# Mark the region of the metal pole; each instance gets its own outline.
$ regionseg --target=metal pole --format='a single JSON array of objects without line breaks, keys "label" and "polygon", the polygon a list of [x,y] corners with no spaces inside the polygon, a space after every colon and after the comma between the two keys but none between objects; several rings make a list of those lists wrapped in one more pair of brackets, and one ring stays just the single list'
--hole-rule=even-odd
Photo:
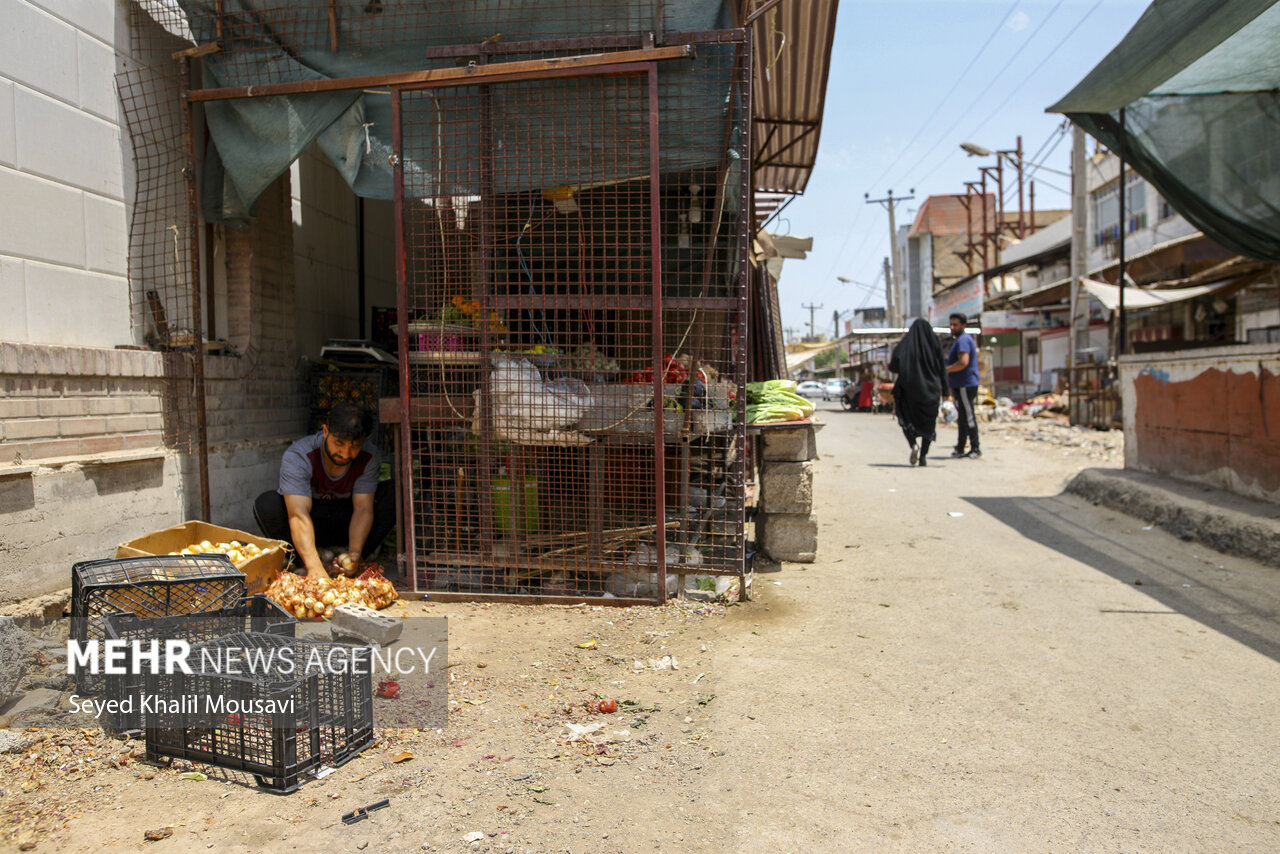
[{"label": "metal pole", "polygon": [[1035,213],[1035,182],[1033,180],[1029,182],[1029,222],[1030,233],[1034,234],[1036,230]]},{"label": "metal pole", "polygon": [[897,319],[897,305],[900,286],[899,281],[899,260],[897,256],[895,206],[891,189],[888,194],[888,214],[890,237],[890,256],[892,260],[890,271],[892,275],[891,289],[887,301],[886,311],[890,324],[895,328],[901,325]]},{"label": "metal pole", "polygon": [[182,57],[180,61],[181,73],[181,93],[184,104],[182,124],[184,129],[186,162],[184,170],[188,208],[187,241],[191,280],[193,343],[193,373],[200,494],[201,520],[211,522],[211,506],[209,482],[207,422],[205,394],[203,321],[201,311],[201,273],[196,238],[198,226],[198,202],[196,180],[197,171],[194,141],[194,104],[188,99],[191,81],[190,58]]},{"label": "metal pole", "polygon": [[886,326],[891,324],[892,320],[889,308],[889,304],[891,304],[891,296],[890,292],[891,270],[889,257],[885,257],[884,262],[884,271],[886,294]]},{"label": "metal pole", "polygon": [[1073,141],[1071,161],[1072,181],[1072,235],[1071,240],[1068,357],[1067,369],[1069,382],[1074,368],[1076,351],[1078,346],[1077,311],[1081,281],[1086,271],[1087,259],[1087,167],[1085,131],[1077,125],[1073,125]]},{"label": "metal pole", "polygon": [[[402,572],[408,575],[412,592],[419,592],[418,558],[415,529],[416,519],[412,475],[415,444],[411,424],[411,395],[408,324],[410,316],[407,277],[405,227],[405,204],[403,154],[403,130],[402,91],[394,86],[391,93],[393,148],[392,160],[393,174],[394,248],[397,303],[397,343],[399,382],[400,416],[398,447],[400,468],[396,475],[403,526],[400,535],[404,550]],[[438,186],[440,175],[433,177]]]},{"label": "metal pole", "polygon": [[986,181],[987,175],[985,169],[980,170],[981,178],[980,186],[982,218],[981,227],[982,241],[981,245],[983,266],[984,270],[990,266],[988,252],[987,242],[989,235],[989,222],[987,206],[987,200]]},{"label": "metal pole", "polygon": [[1117,355],[1124,355],[1127,351],[1127,337],[1125,307],[1126,269],[1125,248],[1125,237],[1127,229],[1127,221],[1126,198],[1127,194],[1126,179],[1126,172],[1125,107],[1119,110],[1120,126],[1119,177],[1119,253],[1118,276],[1119,291],[1118,310],[1119,314],[1118,321],[1119,340],[1117,346]]},{"label": "metal pole", "polygon": [[655,544],[658,603],[665,603],[667,594],[665,506],[665,466],[664,427],[662,397],[666,366],[662,361],[663,351],[663,322],[662,305],[663,289],[661,235],[660,151],[658,67],[655,62],[648,65],[650,205],[650,230],[652,277],[653,328],[652,355],[654,362],[654,474],[655,504],[654,508],[656,539]]},{"label": "metal pole", "polygon": [[1026,237],[1026,223],[1024,209],[1024,199],[1023,195],[1024,181],[1024,172],[1022,138],[1018,134],[1016,146],[1017,167],[1019,202],[1019,239]]}]

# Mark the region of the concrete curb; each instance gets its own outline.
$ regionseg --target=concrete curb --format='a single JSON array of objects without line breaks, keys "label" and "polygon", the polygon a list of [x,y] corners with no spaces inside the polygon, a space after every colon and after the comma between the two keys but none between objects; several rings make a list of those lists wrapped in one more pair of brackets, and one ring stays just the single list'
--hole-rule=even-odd
[{"label": "concrete curb", "polygon": [[1213,488],[1129,470],[1093,468],[1082,471],[1067,484],[1067,491],[1158,526],[1186,540],[1196,540],[1222,552],[1249,558],[1270,566],[1280,567],[1280,505],[1251,500]]}]

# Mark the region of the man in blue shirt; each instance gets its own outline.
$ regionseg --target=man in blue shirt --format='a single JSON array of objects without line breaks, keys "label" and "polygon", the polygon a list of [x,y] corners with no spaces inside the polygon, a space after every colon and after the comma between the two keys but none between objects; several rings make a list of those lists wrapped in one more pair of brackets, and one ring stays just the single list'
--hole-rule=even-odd
[{"label": "man in blue shirt", "polygon": [[[949,318],[950,330],[955,339],[948,354],[946,371],[948,381],[959,415],[959,436],[957,445],[951,456],[960,457],[980,458],[979,438],[974,406],[978,387],[977,347],[973,337],[964,332],[967,319],[963,313],[952,313]],[[965,448],[967,440],[969,447],[967,454]]]},{"label": "man in blue shirt", "polygon": [[264,493],[255,500],[254,516],[265,536],[291,542],[309,577],[329,577],[317,549],[323,546],[343,547],[353,563],[348,575],[360,571],[362,560],[372,558],[395,524],[395,500],[392,482],[379,483],[380,453],[375,445],[364,446],[374,426],[372,413],[346,402],[331,410],[320,432],[295,441],[283,455],[278,488]]}]

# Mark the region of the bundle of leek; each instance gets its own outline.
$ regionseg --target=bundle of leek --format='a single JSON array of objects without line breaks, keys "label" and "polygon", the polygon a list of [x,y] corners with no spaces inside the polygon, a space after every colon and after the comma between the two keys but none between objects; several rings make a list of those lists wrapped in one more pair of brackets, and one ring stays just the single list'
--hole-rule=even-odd
[{"label": "bundle of leek", "polygon": [[788,380],[770,380],[766,381],[748,383],[746,388],[747,392],[746,420],[748,424],[804,420],[815,412],[813,403],[795,393],[796,382]]}]

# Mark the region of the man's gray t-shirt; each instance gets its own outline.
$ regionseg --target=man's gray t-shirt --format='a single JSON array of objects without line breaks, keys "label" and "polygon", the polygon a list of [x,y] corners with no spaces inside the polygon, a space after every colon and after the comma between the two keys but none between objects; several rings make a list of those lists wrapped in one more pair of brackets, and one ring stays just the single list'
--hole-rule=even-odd
[{"label": "man's gray t-shirt", "polygon": [[371,444],[363,448],[339,479],[329,477],[323,466],[323,431],[295,441],[286,451],[281,464],[278,491],[280,495],[305,495],[315,499],[332,500],[350,498],[352,494],[373,494],[377,488],[380,466],[380,455],[377,447]]}]

